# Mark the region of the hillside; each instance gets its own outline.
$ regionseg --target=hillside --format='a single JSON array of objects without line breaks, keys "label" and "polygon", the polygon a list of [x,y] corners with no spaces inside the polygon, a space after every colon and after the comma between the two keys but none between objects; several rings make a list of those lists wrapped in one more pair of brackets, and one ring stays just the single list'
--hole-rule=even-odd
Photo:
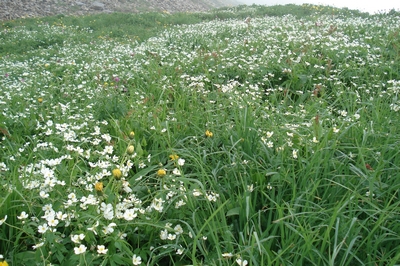
[{"label": "hillside", "polygon": [[0,20],[7,20],[28,17],[40,17],[60,14],[69,15],[82,15],[90,13],[131,12],[156,11],[181,12],[205,11],[210,9],[219,7],[236,5],[240,3],[234,0],[150,0],[146,1],[140,0],[101,0],[97,1],[89,0],[29,0],[2,0],[0,3]]}]

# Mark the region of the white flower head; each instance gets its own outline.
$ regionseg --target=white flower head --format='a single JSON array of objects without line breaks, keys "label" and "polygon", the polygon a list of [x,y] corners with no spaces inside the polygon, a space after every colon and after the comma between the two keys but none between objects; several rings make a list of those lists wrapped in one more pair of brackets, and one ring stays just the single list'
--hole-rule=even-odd
[{"label": "white flower head", "polygon": [[85,245],[81,244],[79,247],[75,247],[74,250],[75,254],[80,255],[78,254],[82,254],[86,252],[87,248]]},{"label": "white flower head", "polygon": [[100,254],[105,254],[108,252],[108,248],[107,250],[104,245],[97,245],[97,252]]},{"label": "white flower head", "polygon": [[237,264],[241,266],[245,266],[248,265],[248,261],[246,260],[241,259],[243,258],[240,258],[236,259]]},{"label": "white flower head", "polygon": [[137,254],[134,254],[132,259],[133,265],[140,265],[142,262],[141,257],[136,255]]}]

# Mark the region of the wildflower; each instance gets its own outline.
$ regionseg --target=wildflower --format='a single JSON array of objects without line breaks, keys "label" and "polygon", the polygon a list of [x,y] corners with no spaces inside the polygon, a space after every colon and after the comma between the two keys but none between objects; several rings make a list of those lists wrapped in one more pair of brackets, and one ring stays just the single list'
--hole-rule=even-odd
[{"label": "wildflower", "polygon": [[120,169],[116,168],[112,170],[112,174],[115,179],[120,179],[122,177],[122,173]]},{"label": "wildflower", "polygon": [[372,193],[372,195],[371,193],[369,190],[365,193],[366,197],[369,197],[371,195],[373,196],[371,197],[373,197],[376,195]]},{"label": "wildflower", "polygon": [[141,258],[142,257],[135,255],[137,254],[134,254],[132,259],[133,265],[140,265],[142,263]]},{"label": "wildflower", "polygon": [[161,231],[160,234],[160,239],[162,240],[166,240],[168,236],[168,231],[165,229]]},{"label": "wildflower", "polygon": [[41,242],[37,244],[32,246],[33,249],[36,249],[44,245],[44,242]]},{"label": "wildflower", "polygon": [[237,264],[241,266],[245,266],[249,263],[248,262],[247,260],[243,260],[243,259],[239,257],[240,258],[236,259]]},{"label": "wildflower", "polygon": [[74,250],[75,254],[80,255],[78,254],[82,254],[86,252],[87,248],[85,245],[81,244],[79,247],[75,247]]},{"label": "wildflower", "polygon": [[48,225],[53,227],[57,226],[59,222],[58,220],[53,217],[55,216],[51,217],[48,219]]},{"label": "wildflower", "polygon": [[8,263],[5,261],[1,262],[0,261],[0,266],[8,266]]},{"label": "wildflower", "polygon": [[106,254],[108,250],[109,249],[106,249],[104,245],[97,245],[97,252],[100,254]]},{"label": "wildflower", "polygon": [[193,196],[198,197],[196,196],[201,196],[202,194],[199,189],[194,189],[193,192]]},{"label": "wildflower", "polygon": [[22,212],[21,212],[20,216],[18,216],[16,217],[20,220],[28,218],[28,213],[27,215],[25,211],[24,211]]},{"label": "wildflower", "polygon": [[157,172],[157,176],[161,178],[165,176],[166,174],[166,170],[164,169],[159,169]]},{"label": "wildflower", "polygon": [[157,198],[153,199],[153,200],[151,204],[151,208],[152,208],[159,212],[162,212],[163,208],[163,204],[165,201],[161,198]]},{"label": "wildflower", "polygon": [[114,217],[114,213],[113,206],[111,204],[107,204],[103,202],[102,201],[100,209],[104,212],[104,218],[108,220],[112,220]]},{"label": "wildflower", "polygon": [[95,190],[99,192],[102,192],[103,190],[103,182],[96,182],[95,185]]},{"label": "wildflower", "polygon": [[133,145],[129,145],[127,148],[126,152],[130,155],[132,155],[134,152],[134,146]]},{"label": "wildflower", "polygon": [[185,163],[185,159],[180,159],[182,158],[178,159],[178,164],[179,166],[183,166]]},{"label": "wildflower", "polygon": [[116,224],[115,223],[111,223],[107,226],[103,227],[102,233],[103,232],[105,234],[110,234],[114,232],[114,228],[112,228],[116,226]]},{"label": "wildflower", "polygon": [[179,157],[179,156],[175,154],[170,154],[172,155],[169,155],[170,160],[174,161],[178,159]]},{"label": "wildflower", "polygon": [[292,152],[292,155],[294,159],[297,159],[298,158],[297,151],[295,148]]},{"label": "wildflower", "polygon": [[172,172],[173,172],[174,175],[180,176],[181,174],[180,170],[176,168],[174,168]]},{"label": "wildflower", "polygon": [[233,254],[229,252],[230,253],[224,253],[223,252],[222,257],[226,258],[230,258],[233,257]]},{"label": "wildflower", "polygon": [[183,233],[183,227],[182,229],[181,224],[180,226],[179,224],[175,226],[174,229],[175,233],[178,235]]},{"label": "wildflower", "polygon": [[128,136],[129,136],[130,139],[133,139],[135,135],[134,131],[131,131]]},{"label": "wildflower", "polygon": [[82,234],[76,235],[71,235],[70,238],[71,236],[71,241],[77,244],[80,244],[81,243],[81,239],[82,241],[85,237],[85,235],[81,233]]},{"label": "wildflower", "polygon": [[99,221],[95,221],[97,222],[91,227],[87,228],[87,230],[91,231],[96,235],[97,235],[96,228],[99,224]]},{"label": "wildflower", "polygon": [[134,209],[127,209],[124,214],[123,216],[125,220],[130,221],[137,217],[137,214]]},{"label": "wildflower", "polygon": [[38,226],[38,232],[41,233],[45,233],[48,229],[48,225],[47,224],[43,224],[43,225]]},{"label": "wildflower", "polygon": [[273,142],[272,141],[268,141],[267,144],[268,149],[269,148],[273,148]]},{"label": "wildflower", "polygon": [[37,99],[39,103],[42,103],[43,102],[43,98],[41,97],[40,97]]},{"label": "wildflower", "polygon": [[211,131],[207,130],[206,129],[205,136],[209,138],[213,137],[213,133]]}]

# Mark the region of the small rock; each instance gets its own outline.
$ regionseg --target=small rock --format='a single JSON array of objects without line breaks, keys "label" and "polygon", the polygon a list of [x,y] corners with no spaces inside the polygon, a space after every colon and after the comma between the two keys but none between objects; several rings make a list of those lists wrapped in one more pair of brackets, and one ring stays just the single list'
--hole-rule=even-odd
[{"label": "small rock", "polygon": [[103,10],[105,6],[103,3],[96,1],[92,3],[91,8],[95,10]]}]

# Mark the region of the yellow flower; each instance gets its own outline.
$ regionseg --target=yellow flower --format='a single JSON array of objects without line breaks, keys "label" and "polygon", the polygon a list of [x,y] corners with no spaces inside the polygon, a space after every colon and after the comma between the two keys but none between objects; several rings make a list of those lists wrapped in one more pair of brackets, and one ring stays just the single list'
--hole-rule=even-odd
[{"label": "yellow flower", "polygon": [[134,146],[133,145],[129,145],[127,148],[127,150],[126,150],[129,155],[130,153],[130,155],[134,153]]},{"label": "yellow flower", "polygon": [[[39,97],[38,100],[39,103],[42,103],[43,102],[43,98],[41,97]],[[1,264],[0,263],[0,265],[1,265]]]},{"label": "yellow flower", "polygon": [[159,169],[157,172],[157,176],[161,178],[165,176],[166,174],[166,170],[164,169]]},{"label": "yellow flower", "polygon": [[103,190],[103,183],[101,182],[96,182],[95,185],[95,190],[99,192],[102,192]]},{"label": "yellow flower", "polygon": [[213,133],[211,131],[207,130],[206,129],[205,136],[210,138],[213,137]]},{"label": "yellow flower", "polygon": [[122,177],[122,173],[120,169],[117,168],[112,170],[112,174],[115,179],[120,179]]},{"label": "yellow flower", "polygon": [[132,139],[133,139],[135,135],[134,131],[131,131],[129,134],[129,138]]},{"label": "yellow flower", "polygon": [[174,161],[178,159],[180,157],[176,154],[172,154],[170,155],[169,156],[170,160]]},{"label": "yellow flower", "polygon": [[1,262],[0,261],[0,266],[8,266],[8,263],[5,261]]}]

